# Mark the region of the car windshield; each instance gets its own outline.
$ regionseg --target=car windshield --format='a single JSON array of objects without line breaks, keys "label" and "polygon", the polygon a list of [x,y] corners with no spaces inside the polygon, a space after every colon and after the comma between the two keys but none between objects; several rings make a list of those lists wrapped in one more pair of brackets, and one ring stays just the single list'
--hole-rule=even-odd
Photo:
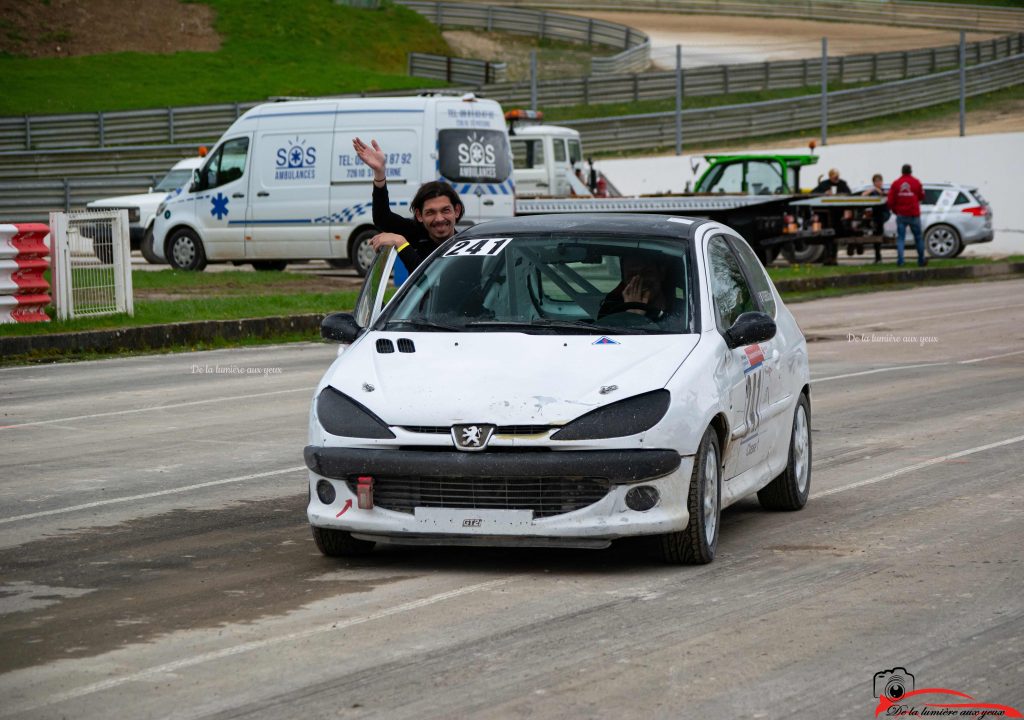
[{"label": "car windshield", "polygon": [[193,170],[189,169],[177,169],[168,172],[155,188],[155,191],[169,192],[178,188],[182,187],[185,183],[190,181],[193,175]]},{"label": "car windshield", "polygon": [[615,333],[655,334],[692,332],[694,311],[689,253],[686,241],[671,239],[628,239],[618,236],[560,234],[480,237],[469,239],[454,238],[429,260],[417,275],[407,281],[381,318],[377,329],[406,331],[519,332],[538,334],[592,334]]}]

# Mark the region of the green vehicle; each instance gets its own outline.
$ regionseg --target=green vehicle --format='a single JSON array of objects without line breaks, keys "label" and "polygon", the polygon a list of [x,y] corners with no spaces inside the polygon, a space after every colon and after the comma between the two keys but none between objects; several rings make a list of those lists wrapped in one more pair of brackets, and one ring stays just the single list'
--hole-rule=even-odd
[{"label": "green vehicle", "polygon": [[800,172],[802,167],[816,164],[819,158],[813,155],[755,154],[705,155],[709,165],[695,184],[694,192],[704,194],[716,193],[727,194],[775,195],[797,194],[801,193]]}]

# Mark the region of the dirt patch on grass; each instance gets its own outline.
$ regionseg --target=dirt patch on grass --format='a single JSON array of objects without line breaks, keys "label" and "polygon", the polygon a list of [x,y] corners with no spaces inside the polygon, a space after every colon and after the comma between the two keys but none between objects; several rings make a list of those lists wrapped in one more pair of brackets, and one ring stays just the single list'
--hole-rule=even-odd
[{"label": "dirt patch on grass", "polygon": [[184,4],[176,0],[146,0],[140,3],[123,0],[32,0],[17,2],[12,0],[0,2],[0,53],[29,57],[67,57],[130,51],[148,53],[166,54],[182,51],[217,51],[221,45],[221,38],[213,28],[215,13],[212,7],[202,4]]},{"label": "dirt patch on grass", "polygon": [[605,55],[610,53],[609,49],[598,46],[591,49],[584,45],[553,41],[540,41],[529,36],[504,33],[490,33],[458,30],[442,32],[443,36],[455,56],[459,57],[508,63],[507,80],[512,81],[524,81],[530,78],[530,51],[537,50],[538,76],[544,78],[577,77],[589,73],[590,58],[595,55]]}]

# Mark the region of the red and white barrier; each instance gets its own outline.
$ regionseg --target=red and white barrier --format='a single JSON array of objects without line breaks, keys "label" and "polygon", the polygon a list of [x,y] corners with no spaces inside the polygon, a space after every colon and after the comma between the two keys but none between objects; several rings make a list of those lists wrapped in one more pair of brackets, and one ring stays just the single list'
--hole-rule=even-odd
[{"label": "red and white barrier", "polygon": [[50,250],[46,242],[50,231],[47,225],[36,223],[0,224],[0,323],[31,322],[46,322],[50,320],[44,311],[51,302],[49,291],[50,285],[43,275],[50,266],[49,258]]}]

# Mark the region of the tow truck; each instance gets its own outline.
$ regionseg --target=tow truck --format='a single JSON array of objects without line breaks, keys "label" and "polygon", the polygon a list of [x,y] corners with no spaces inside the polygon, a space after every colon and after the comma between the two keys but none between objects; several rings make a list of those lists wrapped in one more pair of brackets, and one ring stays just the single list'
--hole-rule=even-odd
[{"label": "tow truck", "polygon": [[[793,207],[794,201],[807,197],[800,192],[800,170],[817,162],[817,156],[805,154],[737,154],[704,156],[709,165],[697,181],[693,192],[683,194],[597,197],[576,174],[584,156],[578,131],[560,126],[522,123],[541,119],[540,113],[514,110],[505,114],[509,123],[516,189],[515,215],[531,215],[586,212],[591,213],[650,213],[704,217],[725,223],[743,235],[764,263],[772,262],[781,250],[792,261],[804,261],[804,256],[825,246],[825,255],[834,257],[834,230],[821,224],[816,215]],[[611,196],[615,188],[606,180]]]}]

